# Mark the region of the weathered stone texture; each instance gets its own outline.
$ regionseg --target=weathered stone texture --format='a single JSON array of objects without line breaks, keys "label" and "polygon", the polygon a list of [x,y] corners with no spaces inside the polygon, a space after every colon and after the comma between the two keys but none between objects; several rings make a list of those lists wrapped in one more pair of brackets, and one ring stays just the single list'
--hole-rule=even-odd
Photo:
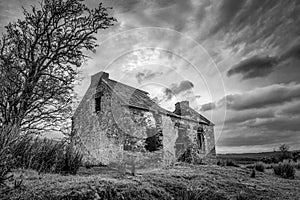
[{"label": "weathered stone texture", "polygon": [[[92,77],[92,82],[76,111],[73,117],[73,121],[74,145],[84,153],[84,161],[96,164],[123,164],[135,162],[137,167],[151,167],[171,164],[177,161],[178,157],[184,153],[187,148],[192,148],[199,153],[199,157],[203,157],[215,154],[215,146],[214,139],[213,124],[204,123],[202,116],[190,117],[187,115],[181,118],[179,114],[168,114],[149,109],[150,110],[133,106],[120,98],[117,93],[108,84],[108,75],[105,73],[98,73]],[[200,150],[198,134],[199,130],[203,131],[205,149]],[[95,100],[99,96],[101,99],[100,111],[96,113]],[[192,109],[185,113],[194,114]],[[184,113],[184,110],[179,110],[177,105],[177,111]],[[139,94],[144,95],[141,91]]]}]

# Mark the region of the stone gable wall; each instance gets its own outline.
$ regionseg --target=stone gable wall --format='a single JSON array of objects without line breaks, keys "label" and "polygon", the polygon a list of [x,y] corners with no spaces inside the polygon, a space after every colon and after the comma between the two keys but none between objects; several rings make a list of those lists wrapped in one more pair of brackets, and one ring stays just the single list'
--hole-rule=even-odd
[{"label": "stone gable wall", "polygon": [[[141,168],[154,167],[174,163],[187,147],[191,147],[197,151],[201,157],[215,154],[213,126],[201,125],[195,122],[187,120],[182,120],[172,117],[137,108],[124,106],[124,104],[103,82],[97,86],[97,84],[91,85],[84,97],[73,117],[74,144],[84,155],[84,161],[94,164],[128,164],[135,162],[137,168]],[[197,140],[197,128],[203,127],[205,142],[205,151],[199,151]],[[101,102],[101,112],[95,113],[95,94],[102,93]],[[149,140],[151,144],[154,142],[161,145],[149,145]],[[156,147],[158,151],[148,151]]]}]

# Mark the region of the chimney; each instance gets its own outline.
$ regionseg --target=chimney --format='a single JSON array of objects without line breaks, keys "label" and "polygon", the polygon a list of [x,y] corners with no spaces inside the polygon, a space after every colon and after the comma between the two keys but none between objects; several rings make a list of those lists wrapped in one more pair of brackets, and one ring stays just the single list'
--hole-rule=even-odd
[{"label": "chimney", "polygon": [[99,72],[91,76],[91,87],[96,87],[101,79],[107,80],[109,78],[109,74],[105,72],[101,71],[102,72]]},{"label": "chimney", "polygon": [[175,109],[174,113],[178,115],[182,115],[184,112],[185,108],[188,108],[189,106],[189,101],[180,101],[182,102],[177,102],[175,105]]},{"label": "chimney", "polygon": [[175,105],[176,109],[178,106],[178,108],[182,107],[181,108],[189,107],[189,101],[180,101],[182,102],[177,102]]}]

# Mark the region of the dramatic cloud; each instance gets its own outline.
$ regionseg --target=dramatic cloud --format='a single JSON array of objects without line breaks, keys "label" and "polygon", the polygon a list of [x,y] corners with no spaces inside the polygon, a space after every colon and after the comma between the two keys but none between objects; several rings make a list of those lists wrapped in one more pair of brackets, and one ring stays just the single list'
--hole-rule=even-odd
[{"label": "dramatic cloud", "polygon": [[296,43],[298,44],[294,44],[280,55],[275,57],[271,57],[269,56],[263,57],[255,56],[242,61],[238,64],[234,66],[227,72],[227,76],[231,76],[236,74],[240,74],[242,75],[242,79],[248,79],[260,77],[265,77],[272,73],[276,67],[284,67],[285,65],[280,64],[282,63],[289,59],[300,59],[300,43]]},{"label": "dramatic cloud", "polygon": [[279,112],[278,110],[278,114],[282,115],[291,116],[300,115],[300,99],[299,101],[293,102],[284,106]]},{"label": "dramatic cloud", "polygon": [[232,111],[234,112],[230,111],[228,112],[228,116],[225,122],[226,124],[227,125],[239,123],[244,122],[255,119],[271,118],[275,116],[275,112],[274,109],[269,109],[269,108],[267,109],[254,109],[250,110]]},{"label": "dramatic cloud", "polygon": [[250,58],[243,61],[230,69],[227,73],[228,76],[231,76],[235,74],[241,74],[244,80],[245,79],[260,77],[263,77],[271,73],[276,65],[278,63],[276,58],[270,57],[259,57],[255,56],[255,57]]},{"label": "dramatic cloud", "polygon": [[300,84],[295,84],[285,85],[275,84],[277,85],[266,86],[268,87],[258,88],[253,90],[242,94],[237,94],[227,95],[225,99],[220,100],[219,104],[223,104],[225,103],[228,109],[236,110],[240,110],[258,108],[268,107],[274,105],[283,104],[283,103],[292,101],[292,100],[300,98]]},{"label": "dramatic cloud", "polygon": [[204,104],[201,106],[200,111],[204,112],[207,111],[215,109],[216,107],[215,103],[211,102],[210,103]]},{"label": "dramatic cloud", "polygon": [[300,129],[300,125],[299,120],[300,122],[300,116],[295,116],[291,117],[287,116],[279,116],[279,117],[268,119],[259,119],[251,121],[248,123],[246,125],[251,128],[255,127],[256,128],[262,128],[266,130],[279,131],[299,131]]},{"label": "dramatic cloud", "polygon": [[194,85],[191,81],[185,80],[183,81],[179,82],[181,83],[175,84],[175,83],[170,86],[170,88],[163,89],[165,90],[163,91],[166,99],[169,100],[173,97],[173,96],[188,90],[192,89],[194,86]]},{"label": "dramatic cloud", "polygon": [[233,19],[241,9],[242,8],[245,1],[243,0],[223,0],[221,3],[221,5],[219,11],[218,21],[216,25],[210,30],[210,34],[214,34],[218,32],[220,29],[229,25]]},{"label": "dramatic cloud", "polygon": [[196,22],[198,25],[202,23],[201,22],[205,19],[207,12],[207,7],[211,5],[211,2],[209,0],[206,0],[202,1],[202,2],[201,6],[198,6],[198,10],[196,12],[195,18]]},{"label": "dramatic cloud", "polygon": [[[97,36],[99,43],[99,47],[96,54],[81,68],[84,78],[102,70],[109,72],[111,78],[129,85],[148,91],[153,98],[165,108],[172,110],[176,101],[189,100],[193,106],[205,115],[212,115],[212,120],[216,125],[215,134],[224,132],[217,145],[217,151],[222,152],[225,148],[227,152],[240,151],[259,151],[260,149],[271,150],[280,143],[292,143],[300,139],[299,133],[300,107],[300,37],[299,14],[300,4],[298,0],[200,0],[103,0],[103,4],[114,8],[110,11],[119,22],[114,26],[106,30],[101,30]],[[0,0],[0,32],[7,23],[22,17],[22,6],[28,9],[31,4],[38,5],[38,0],[30,0],[26,1],[14,0],[6,1]],[[76,91],[80,97],[84,94],[90,82],[89,78],[85,78]],[[205,49],[216,63],[219,72],[212,71],[213,67],[201,53]],[[208,85],[208,89],[200,83],[200,76],[194,72],[187,62],[191,63],[203,76]],[[98,4],[100,0],[89,0],[85,2],[91,9]],[[225,88],[218,84],[220,77],[225,77],[223,80]],[[188,80],[174,83],[179,77]],[[136,50],[145,47],[150,48],[146,50]],[[243,81],[238,80],[235,76],[240,76]],[[228,94],[225,99],[224,89]],[[170,51],[166,54],[162,49]],[[152,51],[152,48],[161,50]],[[167,89],[161,89],[168,85]],[[226,108],[226,120],[224,117]],[[106,68],[101,66],[111,66]]]},{"label": "dramatic cloud", "polygon": [[164,73],[160,72],[154,72],[150,70],[145,70],[141,72],[139,72],[136,74],[136,78],[139,83],[141,83],[146,80],[149,80],[159,75],[161,75]]},{"label": "dramatic cloud", "polygon": [[289,58],[296,58],[300,59],[300,42],[295,44],[294,44],[289,48],[280,56],[280,60],[285,60]]},{"label": "dramatic cloud", "polygon": [[[218,144],[218,145],[223,146],[237,147],[244,146],[249,149],[252,146],[256,146],[256,150],[261,145],[268,145],[268,147],[270,147],[263,151],[268,151],[272,150],[272,146],[274,148],[278,148],[280,144],[285,143],[293,144],[294,142],[292,141],[299,141],[300,137],[296,132],[292,131],[287,131],[283,132],[279,132],[265,131],[264,134],[257,134],[253,133],[246,135],[237,135],[240,133],[236,133],[235,132],[236,136],[222,138]],[[244,130],[238,130],[236,131],[242,132],[246,131]]]}]

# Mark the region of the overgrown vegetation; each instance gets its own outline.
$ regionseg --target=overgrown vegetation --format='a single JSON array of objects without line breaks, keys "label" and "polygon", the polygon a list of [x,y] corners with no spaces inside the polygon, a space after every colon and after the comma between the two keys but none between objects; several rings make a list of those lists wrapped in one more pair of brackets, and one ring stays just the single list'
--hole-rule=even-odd
[{"label": "overgrown vegetation", "polygon": [[237,167],[241,167],[239,165],[234,162],[234,161],[230,159],[225,159],[227,160],[219,160],[217,161],[217,165],[222,166],[228,166]]},{"label": "overgrown vegetation", "polygon": [[263,163],[261,162],[257,162],[256,164],[255,162],[254,169],[257,171],[264,172],[265,171],[265,167]]},{"label": "overgrown vegetation", "polygon": [[194,164],[204,164],[203,161],[195,151],[192,147],[188,147],[185,151],[178,159],[179,162],[184,162]]},{"label": "overgrown vegetation", "polygon": [[214,192],[208,189],[193,188],[192,186],[192,188],[182,189],[179,193],[178,200],[200,200],[198,199],[205,200],[226,200],[225,194],[220,192]]},{"label": "overgrown vegetation", "polygon": [[21,137],[13,143],[7,148],[6,152],[1,151],[0,154],[1,159],[0,168],[0,184],[4,185],[4,181],[11,177],[9,174],[13,168],[31,169],[36,170],[40,173],[45,172],[65,174],[75,174],[81,165],[82,161],[82,155],[78,151],[74,150],[70,144],[65,141],[56,141],[48,139],[44,139],[28,137]]},{"label": "overgrown vegetation", "polygon": [[9,144],[11,144],[16,140],[10,140],[9,138],[9,134],[8,136],[3,134],[3,133],[0,128],[0,187],[3,186],[5,186],[5,181],[11,178],[11,174],[10,173],[13,166],[13,163],[14,159],[11,154],[11,149],[9,148]]},{"label": "overgrown vegetation", "polygon": [[283,181],[267,173],[261,173],[257,179],[249,179],[249,169],[239,168],[232,168],[204,165],[194,165],[183,163],[177,163],[179,164],[165,169],[155,169],[139,171],[137,176],[133,177],[128,174],[124,175],[116,170],[108,169],[99,168],[98,172],[96,167],[93,174],[88,175],[80,169],[79,174],[74,176],[62,176],[55,174],[39,174],[33,170],[13,170],[16,180],[22,179],[24,187],[1,194],[2,199],[13,200],[17,200],[21,199],[25,200],[56,199],[85,199],[144,200],[166,200],[195,199],[212,200],[247,199],[251,200],[264,199],[294,199],[300,196],[300,191],[292,188],[299,188],[300,184],[299,180],[287,180]]},{"label": "overgrown vegetation", "polygon": [[5,26],[6,31],[1,35],[0,42],[0,156],[0,185],[10,177],[9,173],[13,167],[17,167],[34,169],[40,172],[70,173],[75,174],[81,162],[81,155],[75,151],[66,143],[34,139],[22,136],[51,131],[59,131],[71,138],[70,124],[69,124],[72,113],[72,107],[75,97],[74,88],[79,72],[78,67],[89,58],[88,52],[95,52],[97,45],[95,36],[99,30],[108,28],[113,25],[116,20],[110,16],[108,9],[100,3],[94,9],[90,9],[82,0],[41,0],[39,6],[31,6],[29,10],[23,8],[23,19],[18,19]]},{"label": "overgrown vegetation", "polygon": [[0,187],[5,186],[5,181],[6,181],[12,177],[12,175],[10,174],[12,166],[12,163],[10,163],[11,158],[9,156],[8,158],[9,154],[4,152],[0,150]]},{"label": "overgrown vegetation", "polygon": [[282,177],[282,178],[293,179],[295,178],[295,170],[294,166],[290,163],[286,162],[282,163],[280,163],[273,166],[273,170],[275,175]]}]

